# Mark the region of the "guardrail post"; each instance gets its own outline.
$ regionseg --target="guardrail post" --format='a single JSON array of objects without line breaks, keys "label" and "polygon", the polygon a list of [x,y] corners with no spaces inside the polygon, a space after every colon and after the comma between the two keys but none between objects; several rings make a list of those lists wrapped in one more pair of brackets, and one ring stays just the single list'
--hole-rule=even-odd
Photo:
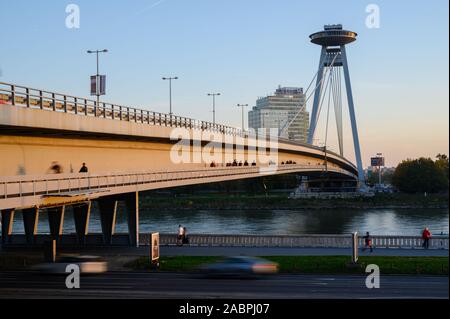
[{"label": "guardrail post", "polygon": [[75,114],[78,114],[78,100],[75,96],[74,101],[74,106],[75,106],[74,110]]},{"label": "guardrail post", "polygon": [[43,94],[42,90],[39,91],[40,103],[40,109],[43,109]]},{"label": "guardrail post", "polygon": [[15,90],[15,86],[13,85],[11,85],[11,95],[12,101],[11,101],[13,106],[17,105],[15,103],[15,97],[16,95]]},{"label": "guardrail post", "polygon": [[64,100],[64,112],[67,113],[67,97],[65,94],[63,98]]},{"label": "guardrail post", "polygon": [[87,99],[84,99],[84,112],[87,117],[88,114],[88,110]]},{"label": "guardrail post", "polygon": [[29,89],[29,88],[26,88],[26,105],[29,109],[30,105],[30,99],[29,92],[30,94]]},{"label": "guardrail post", "polygon": [[358,234],[359,233],[356,232],[352,233],[352,263],[357,263],[358,259],[358,247],[359,249],[358,240]]},{"label": "guardrail post", "polygon": [[53,111],[56,111],[56,100],[55,93],[52,93],[52,107]]}]

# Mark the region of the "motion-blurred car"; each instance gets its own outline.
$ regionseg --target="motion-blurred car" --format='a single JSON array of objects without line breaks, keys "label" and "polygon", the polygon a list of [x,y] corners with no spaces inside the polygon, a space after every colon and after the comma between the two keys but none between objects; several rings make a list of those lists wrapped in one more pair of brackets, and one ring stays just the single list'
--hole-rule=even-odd
[{"label": "motion-blurred car", "polygon": [[276,274],[278,271],[278,264],[261,258],[244,256],[238,256],[236,257],[227,257],[215,263],[204,265],[200,267],[203,275],[211,277],[238,277],[257,278],[266,275]]},{"label": "motion-blurred car", "polygon": [[67,274],[66,271],[68,265],[77,265],[80,270],[80,274],[98,274],[106,272],[108,270],[107,263],[103,258],[95,256],[66,255],[61,255],[55,263],[46,263],[37,265],[33,267],[33,270],[38,271],[43,273],[56,274]]}]

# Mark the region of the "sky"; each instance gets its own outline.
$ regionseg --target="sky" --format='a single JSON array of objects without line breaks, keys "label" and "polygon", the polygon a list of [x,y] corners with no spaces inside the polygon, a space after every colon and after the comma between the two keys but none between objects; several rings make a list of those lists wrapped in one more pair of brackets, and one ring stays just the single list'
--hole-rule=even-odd
[{"label": "sky", "polygon": [[[309,42],[309,35],[322,29],[324,24],[342,23],[345,28],[358,33],[358,40],[348,46],[347,50],[364,167],[369,165],[371,156],[382,152],[388,166],[394,166],[403,159],[423,156],[434,158],[437,153],[449,153],[449,21],[447,0],[377,0],[315,1],[285,0],[137,0],[117,1],[95,0],[50,1],[0,0],[0,25],[2,32],[0,47],[0,81],[84,97],[89,97],[89,76],[95,73],[95,57],[85,51],[108,48],[109,52],[100,57],[100,73],[107,75],[107,95],[101,100],[161,112],[169,112],[169,96],[168,83],[160,78],[167,76],[179,76],[173,83],[173,112],[178,115],[212,121],[212,102],[207,93],[219,91],[222,95],[216,99],[216,122],[239,127],[241,122],[241,114],[237,104],[255,105],[257,98],[273,93],[278,86],[296,86],[306,88],[317,71],[320,48]],[[66,6],[74,3],[80,8],[80,28],[66,28]],[[345,156],[354,161],[348,112],[344,111]],[[366,7],[375,3],[380,11],[379,28],[368,28]],[[329,143],[330,149],[337,150],[336,133],[330,125]],[[324,124],[322,115],[317,134],[318,143],[324,140]]]}]

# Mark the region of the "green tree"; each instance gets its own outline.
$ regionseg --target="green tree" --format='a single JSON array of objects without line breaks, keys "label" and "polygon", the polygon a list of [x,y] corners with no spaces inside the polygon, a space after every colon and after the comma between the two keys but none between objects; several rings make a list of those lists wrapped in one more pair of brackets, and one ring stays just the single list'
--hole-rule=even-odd
[{"label": "green tree", "polygon": [[428,158],[420,158],[413,160],[405,160],[397,166],[392,178],[392,182],[395,187],[402,192],[409,193],[422,193],[426,192],[431,193],[436,193],[448,189],[448,179],[442,169],[432,160]]},{"label": "green tree", "polygon": [[449,177],[449,159],[447,155],[443,154],[439,154],[436,156],[436,160],[435,163],[438,168],[442,170],[447,178],[448,181]]}]

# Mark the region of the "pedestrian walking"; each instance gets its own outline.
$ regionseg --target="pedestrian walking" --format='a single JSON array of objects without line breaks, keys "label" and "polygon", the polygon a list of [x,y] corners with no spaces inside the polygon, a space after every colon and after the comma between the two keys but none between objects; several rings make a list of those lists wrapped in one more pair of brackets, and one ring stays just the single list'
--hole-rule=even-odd
[{"label": "pedestrian walking", "polygon": [[53,161],[48,171],[49,172],[52,174],[59,174],[63,173],[63,171],[62,167],[57,161]]}]

